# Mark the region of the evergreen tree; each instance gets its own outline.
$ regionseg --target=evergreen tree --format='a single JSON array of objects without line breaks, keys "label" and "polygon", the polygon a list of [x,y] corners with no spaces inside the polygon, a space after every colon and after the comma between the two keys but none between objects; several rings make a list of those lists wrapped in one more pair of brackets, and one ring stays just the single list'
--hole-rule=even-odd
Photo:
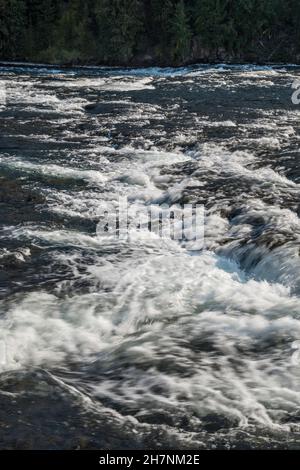
[{"label": "evergreen tree", "polygon": [[150,53],[154,61],[162,63],[183,63],[190,59],[197,59],[196,53],[197,47],[191,48],[192,43],[204,45],[213,56],[221,50],[236,58],[246,56],[248,52],[263,51],[266,58],[290,60],[300,52],[300,0],[217,0],[0,0],[0,57],[7,59],[43,60],[48,62],[126,64],[139,55]]},{"label": "evergreen tree", "polygon": [[230,0],[196,0],[195,7],[195,31],[201,38],[204,44],[207,46],[215,49],[224,45],[224,40],[226,27],[227,13],[227,7]]},{"label": "evergreen tree", "polygon": [[185,5],[183,0],[180,0],[175,7],[174,15],[173,15],[171,23],[172,43],[171,42],[172,51],[172,55],[176,62],[182,62],[189,56],[191,37],[191,33],[185,9]]},{"label": "evergreen tree", "polygon": [[143,13],[142,2],[139,0],[98,0],[95,10],[98,27],[98,35],[100,48],[105,60],[126,62],[131,59],[135,46],[137,47],[138,35],[142,28],[142,19]]},{"label": "evergreen tree", "polygon": [[59,0],[27,0],[26,4],[27,8],[26,35],[24,44],[26,53],[28,56],[39,59],[39,55],[54,45],[56,38],[56,22],[59,17],[59,13],[60,9],[59,4]]},{"label": "evergreen tree", "polygon": [[23,54],[23,43],[25,38],[26,16],[26,6],[24,1],[20,0],[0,0],[0,51],[3,58],[10,59],[15,59]]},{"label": "evergreen tree", "polygon": [[[257,38],[262,38],[269,30],[270,25],[275,21],[274,15],[275,13],[274,7],[276,3],[274,0],[271,3],[270,0],[235,0],[228,5],[227,17],[231,20],[231,29],[227,31],[228,35],[225,39],[225,44],[228,49],[234,51],[245,51],[251,47]],[[247,21],[250,17],[252,21]],[[272,3],[272,9],[270,7]]]},{"label": "evergreen tree", "polygon": [[156,52],[159,58],[162,60],[165,58],[171,59],[172,55],[171,47],[173,28],[172,22],[172,18],[174,11],[174,5],[172,0],[165,0],[163,3],[159,0],[151,0],[151,14],[152,12],[151,21],[152,23],[151,34],[154,40],[156,47]]}]

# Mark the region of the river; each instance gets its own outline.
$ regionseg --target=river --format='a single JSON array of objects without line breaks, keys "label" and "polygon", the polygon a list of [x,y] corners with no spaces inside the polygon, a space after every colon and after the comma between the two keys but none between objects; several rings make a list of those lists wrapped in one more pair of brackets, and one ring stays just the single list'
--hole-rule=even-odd
[{"label": "river", "polygon": [[[243,449],[300,448],[300,231],[299,214],[300,164],[300,108],[292,103],[292,83],[300,77],[300,69],[290,66],[196,66],[178,69],[58,68],[17,65],[0,67],[0,373],[0,448],[16,449]],[[205,237],[203,245],[160,236],[142,227],[131,228],[127,240],[96,232],[103,212],[116,210],[121,195],[135,211],[163,204],[181,207],[184,203],[205,206]]]}]

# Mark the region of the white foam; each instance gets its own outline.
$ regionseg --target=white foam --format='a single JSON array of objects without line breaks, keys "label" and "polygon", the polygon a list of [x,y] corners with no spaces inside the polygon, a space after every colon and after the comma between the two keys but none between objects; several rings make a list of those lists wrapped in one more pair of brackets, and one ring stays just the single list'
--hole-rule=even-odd
[{"label": "white foam", "polygon": [[58,112],[64,115],[69,114],[75,115],[83,113],[83,107],[89,102],[85,99],[77,97],[60,98],[56,93],[50,92],[48,85],[47,86],[42,82],[38,80],[36,82],[26,79],[13,79],[4,81],[6,93],[6,100],[9,105],[22,105],[23,110],[36,112],[41,110],[45,113]]},{"label": "white foam", "polygon": [[59,80],[51,82],[49,86],[56,87],[81,88],[85,88],[96,89],[107,91],[117,91],[121,92],[128,91],[132,91],[148,89],[150,90],[155,88],[152,83],[153,79],[152,77],[145,77],[141,78],[137,77],[127,77],[127,78],[115,76],[107,78],[106,77],[96,78],[83,78],[79,79],[77,78],[66,80]]},{"label": "white foam", "polygon": [[[124,381],[104,380],[93,386],[93,393],[102,398],[106,396],[128,404],[134,401],[140,408],[145,399],[157,408],[163,403],[167,407],[183,409],[192,407],[199,419],[212,411],[237,419],[241,426],[254,422],[275,428],[279,412],[272,405],[276,400],[286,412],[292,406],[299,406],[298,375],[290,364],[290,357],[248,358],[245,354],[241,359],[241,370],[234,370],[232,361],[237,357],[237,347],[246,350],[260,343],[290,337],[292,342],[300,339],[300,323],[298,317],[300,299],[290,297],[288,288],[252,280],[247,281],[235,265],[208,253],[195,257],[177,249],[177,254],[167,254],[165,244],[163,253],[138,259],[124,259],[116,265],[104,263],[90,267],[90,275],[102,285],[101,292],[77,296],[64,300],[45,293],[31,293],[11,307],[6,317],[1,319],[1,339],[7,345],[7,362],[4,369],[21,368],[25,366],[58,365],[67,360],[86,361],[103,351],[108,358],[113,353],[118,364],[119,345],[127,345],[122,353]],[[203,356],[188,345],[209,341],[220,353],[216,356]],[[170,371],[160,371],[159,364],[162,357],[168,360]],[[189,376],[176,373],[176,368],[189,370]],[[150,361],[152,369],[142,367]],[[154,391],[158,385],[161,393]],[[282,385],[288,382],[288,390]]]},{"label": "white foam", "polygon": [[[236,177],[243,176],[258,181],[264,182],[267,180],[272,181],[281,187],[293,188],[298,190],[299,185],[269,168],[252,169],[247,167],[250,164],[256,160],[255,155],[244,151],[228,152],[224,147],[213,144],[203,144],[198,150],[189,152],[189,155],[201,163],[201,171],[204,168],[226,173],[229,175],[233,173]],[[278,138],[260,138],[253,141],[259,145],[266,145],[267,147],[276,148],[279,144]]]},{"label": "white foam", "polygon": [[12,157],[7,157],[2,155],[0,158],[0,163],[4,164],[10,167],[10,168],[19,169],[22,171],[32,173],[39,173],[44,175],[48,175],[55,176],[59,178],[65,178],[82,179],[92,183],[102,183],[105,181],[105,177],[100,171],[88,170],[83,170],[65,167],[59,165],[51,164],[44,164],[33,163]]},{"label": "white foam", "polygon": [[[295,213],[253,199],[233,221],[220,216],[220,210],[230,209],[225,195],[223,201],[215,201],[206,218],[206,251],[189,251],[194,247],[163,239],[145,230],[131,229],[128,243],[110,237],[85,234],[75,230],[52,230],[32,225],[3,228],[1,236],[43,247],[50,246],[49,256],[68,269],[70,276],[57,284],[53,293],[38,291],[16,296],[1,306],[6,313],[0,317],[0,343],[5,344],[6,358],[1,370],[23,369],[32,366],[49,367],[68,367],[70,362],[82,363],[94,376],[89,392],[101,399],[111,400],[141,410],[169,410],[196,417],[195,430],[209,413],[233,418],[241,426],[257,424],[281,430],[292,428],[282,422],[300,407],[299,372],[295,361],[293,345],[300,340],[299,254],[298,249],[299,220]],[[94,218],[109,207],[115,210],[119,195],[126,195],[133,210],[139,211],[158,202],[177,202],[189,187],[205,188],[207,175],[249,182],[255,188],[267,187],[280,197],[298,195],[299,185],[270,168],[258,168],[255,152],[232,152],[221,146],[204,144],[186,155],[180,151],[161,151],[154,147],[144,150],[129,146],[116,149],[105,144],[111,137],[86,136],[89,140],[85,149],[69,151],[67,164],[49,163],[34,163],[28,159],[2,155],[0,161],[2,165],[28,173],[85,180],[88,184],[79,191],[51,189],[47,194],[47,210],[83,218]],[[87,101],[72,95],[86,90],[111,92],[153,89],[157,83],[152,76],[184,75],[194,84],[198,74],[210,74],[212,87],[231,86],[229,75],[234,71],[239,77],[271,87],[271,78],[280,73],[267,68],[232,68],[225,66],[195,70],[152,70],[147,78],[142,71],[120,72],[114,77],[63,78],[51,82],[51,91],[39,81],[31,88],[31,80],[22,84],[12,81],[11,103],[15,105],[24,102],[27,108],[73,113],[76,120],[87,119],[82,108]],[[261,120],[261,128],[270,133],[260,138],[246,141],[252,146],[272,151],[281,148],[285,136],[294,135],[286,121],[283,127],[272,123],[272,114],[266,111]],[[126,98],[123,103],[130,108],[114,121],[123,122],[128,118],[146,123],[148,119],[162,119],[163,109],[147,105],[134,105]],[[265,229],[261,236],[268,235],[268,230],[283,243],[270,250],[266,243],[251,245],[251,220],[259,217],[264,221]],[[163,166],[189,162],[196,166],[191,176],[175,175]],[[198,125],[238,127],[235,121],[214,122],[198,120]],[[60,98],[59,87],[71,90],[71,96]],[[17,261],[25,262],[29,252],[17,252]],[[83,280],[91,287],[82,293],[76,290]],[[178,134],[176,144],[185,144],[189,136]],[[299,117],[296,111],[281,119],[294,121]],[[78,132],[66,129],[64,138],[71,138]],[[70,123],[68,119],[55,121],[58,125]],[[288,238],[292,233],[294,243],[286,243]],[[122,381],[118,377],[118,369],[122,369]],[[65,296],[66,289],[72,297]]]}]

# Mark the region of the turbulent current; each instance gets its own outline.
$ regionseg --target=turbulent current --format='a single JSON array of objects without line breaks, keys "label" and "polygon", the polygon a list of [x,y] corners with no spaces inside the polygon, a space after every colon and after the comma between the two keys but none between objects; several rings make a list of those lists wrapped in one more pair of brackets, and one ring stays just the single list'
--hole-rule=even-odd
[{"label": "turbulent current", "polygon": [[[7,449],[108,449],[157,448],[197,449],[300,448],[300,164],[300,107],[292,104],[292,84],[300,75],[296,67],[197,66],[179,69],[145,69],[133,70],[98,68],[56,70],[44,67],[1,66],[0,71],[0,372],[0,447]],[[127,197],[130,205],[139,208],[160,204],[200,204],[205,206],[205,243],[200,248],[139,229],[131,230],[127,241],[97,233],[96,228],[103,211],[116,208],[120,196]]]}]

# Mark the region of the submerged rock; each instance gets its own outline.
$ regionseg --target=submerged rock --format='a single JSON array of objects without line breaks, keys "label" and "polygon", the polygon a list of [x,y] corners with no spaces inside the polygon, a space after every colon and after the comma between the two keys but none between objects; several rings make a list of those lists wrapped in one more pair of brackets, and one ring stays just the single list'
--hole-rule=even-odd
[{"label": "submerged rock", "polygon": [[31,189],[25,187],[23,182],[16,180],[11,180],[4,177],[0,177],[0,203],[13,204],[28,204],[32,205],[42,204],[45,202],[45,198],[39,193]]}]

